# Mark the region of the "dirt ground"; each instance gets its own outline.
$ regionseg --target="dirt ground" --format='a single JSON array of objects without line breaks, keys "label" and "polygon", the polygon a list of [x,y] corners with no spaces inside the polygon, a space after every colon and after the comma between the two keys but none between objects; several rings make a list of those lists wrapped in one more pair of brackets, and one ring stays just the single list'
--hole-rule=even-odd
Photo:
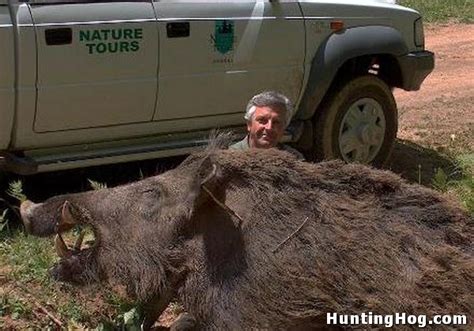
[{"label": "dirt ground", "polygon": [[425,80],[420,91],[416,92],[407,92],[397,89],[395,96],[399,107],[400,119],[399,137],[416,143],[420,142],[437,147],[446,146],[451,140],[451,134],[455,135],[455,139],[463,137],[472,138],[465,141],[466,145],[474,151],[474,25],[448,25],[446,26],[432,26],[427,28],[426,35],[426,48],[434,52],[436,59],[435,71]]},{"label": "dirt ground", "polygon": [[400,141],[395,148],[391,165],[391,169],[411,179],[415,179],[421,171],[422,182],[426,184],[432,176],[436,168],[441,167],[450,172],[453,166],[452,161],[443,155],[455,153],[474,153],[474,25],[458,24],[428,26],[425,31],[426,49],[434,52],[436,60],[435,69],[425,81],[420,90],[416,92],[407,92],[397,89],[395,95],[399,110],[399,129],[398,136]]}]

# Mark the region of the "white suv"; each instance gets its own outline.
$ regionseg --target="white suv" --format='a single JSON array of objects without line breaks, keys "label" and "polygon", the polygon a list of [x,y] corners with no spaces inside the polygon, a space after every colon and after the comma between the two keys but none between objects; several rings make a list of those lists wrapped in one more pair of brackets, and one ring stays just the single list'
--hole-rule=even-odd
[{"label": "white suv", "polygon": [[0,167],[4,170],[23,174],[189,153],[204,143],[211,128],[227,128],[244,132],[244,108],[250,97],[264,90],[278,90],[294,101],[297,112],[285,138],[307,155],[320,159],[339,157],[349,161],[383,164],[389,156],[397,132],[397,108],[390,89],[396,87],[415,91],[434,67],[434,54],[425,51],[422,20],[416,11],[384,1],[252,0],[159,0],[155,1],[35,0],[0,0],[0,103]]}]

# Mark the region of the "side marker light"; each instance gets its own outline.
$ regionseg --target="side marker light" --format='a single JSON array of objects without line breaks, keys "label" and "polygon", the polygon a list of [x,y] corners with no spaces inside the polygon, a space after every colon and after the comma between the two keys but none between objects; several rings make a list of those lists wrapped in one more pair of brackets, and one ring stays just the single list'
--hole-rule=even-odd
[{"label": "side marker light", "polygon": [[336,32],[340,31],[344,29],[344,22],[342,21],[331,21],[330,24],[331,31],[332,30]]}]

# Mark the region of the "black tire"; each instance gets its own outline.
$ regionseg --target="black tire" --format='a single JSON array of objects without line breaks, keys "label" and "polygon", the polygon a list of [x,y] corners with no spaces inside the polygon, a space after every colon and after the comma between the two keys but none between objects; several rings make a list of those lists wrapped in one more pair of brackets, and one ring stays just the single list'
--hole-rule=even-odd
[{"label": "black tire", "polygon": [[313,156],[314,160],[322,160],[339,158],[349,162],[369,163],[375,166],[383,166],[389,158],[394,144],[398,127],[398,117],[396,104],[392,93],[388,86],[380,79],[373,75],[365,75],[353,79],[345,83],[333,87],[319,108],[313,122],[314,133]]}]

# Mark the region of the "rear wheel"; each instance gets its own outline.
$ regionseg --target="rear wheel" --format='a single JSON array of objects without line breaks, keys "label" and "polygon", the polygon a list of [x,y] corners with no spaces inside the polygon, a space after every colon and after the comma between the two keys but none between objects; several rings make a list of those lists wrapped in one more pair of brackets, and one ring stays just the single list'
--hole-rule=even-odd
[{"label": "rear wheel", "polygon": [[382,166],[388,159],[392,150],[397,130],[397,110],[395,101],[389,87],[380,79],[372,75],[368,75],[355,78],[342,85],[337,86],[332,90],[319,109],[313,125],[315,137],[313,148],[315,158],[319,160],[339,158],[349,162],[356,162]]}]

